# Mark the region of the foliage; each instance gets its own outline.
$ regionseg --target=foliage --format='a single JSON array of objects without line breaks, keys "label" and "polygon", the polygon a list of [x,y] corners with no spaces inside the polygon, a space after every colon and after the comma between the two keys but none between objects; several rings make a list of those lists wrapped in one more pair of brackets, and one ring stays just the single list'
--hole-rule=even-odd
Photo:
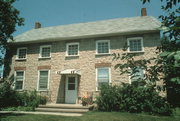
[{"label": "foliage", "polygon": [[[161,46],[157,47],[158,53],[157,51],[157,56],[156,58],[144,59],[137,60],[136,57],[139,54],[133,54],[125,53],[121,55],[119,54],[114,54],[114,59],[117,60],[119,59],[126,63],[116,64],[115,68],[120,70],[121,74],[128,73],[129,73],[129,68],[140,67],[142,67],[145,71],[145,78],[140,81],[145,82],[144,85],[154,85],[159,90],[163,90],[163,92],[166,88],[168,102],[169,101],[173,106],[180,106],[180,33],[179,35],[180,29],[180,16],[177,15],[180,13],[180,8],[178,5],[180,1],[180,0],[165,0],[161,0],[163,5],[161,7],[166,13],[168,15],[161,15],[158,17],[162,19],[162,28],[164,36],[162,40]],[[157,85],[156,86],[156,82],[162,80],[163,80],[163,86]],[[150,0],[142,0],[144,5],[146,2],[150,2]],[[128,48],[126,48],[122,50],[126,50]]]},{"label": "foliage", "polygon": [[83,106],[90,105],[91,105],[93,101],[92,102],[92,97],[89,97],[85,96],[81,98],[82,104]]},{"label": "foliage", "polygon": [[42,96],[38,95],[36,91],[30,91],[18,92],[14,90],[11,88],[11,84],[6,81],[0,84],[0,111],[2,108],[11,107],[15,107],[13,108],[18,109],[17,107],[19,106],[32,107],[33,109],[39,105],[40,104],[45,104],[47,102],[47,98]]},{"label": "foliage", "polygon": [[6,81],[0,84],[0,109],[6,107],[13,106],[17,106],[18,105],[18,101],[16,99],[16,92],[15,91],[11,89],[11,84]]},{"label": "foliage", "polygon": [[[164,81],[167,92],[168,101],[175,106],[180,106],[180,33],[179,35],[180,29],[180,15],[179,17],[180,11],[180,5],[179,7],[180,0],[161,0],[163,4],[161,7],[162,9],[165,13],[165,15],[160,15],[159,17],[162,21],[162,26],[163,34],[167,36],[168,36],[168,40],[165,36],[163,43],[162,41],[162,46],[157,49],[159,49],[161,53],[158,56],[157,61],[157,65],[156,65],[161,71],[164,75]],[[150,0],[143,0],[143,3],[150,2]]]},{"label": "foliage", "polygon": [[2,111],[33,111],[34,110],[33,107],[29,107],[20,106],[16,107],[11,107],[3,108]]},{"label": "foliage", "polygon": [[[180,33],[179,35],[180,27],[180,15],[179,17],[180,11],[180,5],[179,7],[180,0],[160,0],[162,1],[162,5],[161,8],[165,13],[165,15],[160,15],[159,18],[161,18],[162,22],[162,27],[166,29],[164,29],[164,34],[169,34],[167,35],[171,38],[170,39],[176,40],[180,40]],[[147,3],[145,2],[150,2],[150,0],[140,0],[143,1],[143,4]]]},{"label": "foliage", "polygon": [[37,94],[37,91],[33,90],[35,91],[27,91],[21,92],[16,95],[17,96],[17,100],[19,100],[18,103],[19,101],[19,105],[24,106],[31,107],[35,108],[36,107],[40,104],[46,104],[47,100],[46,97],[41,96]]},{"label": "foliage", "polygon": [[159,96],[159,93],[155,90],[153,86],[142,87],[128,84],[123,84],[123,86],[115,86],[105,85],[101,88],[100,95],[101,96],[97,97],[97,101],[98,109],[102,111],[124,111],[134,113],[147,112],[151,114],[167,115],[171,115],[172,111],[170,106],[163,97]]},{"label": "foliage", "polygon": [[[9,45],[8,44],[8,40],[11,39],[12,41],[13,37],[12,34],[15,30],[16,32],[16,26],[22,26],[24,21],[24,18],[22,18],[19,16],[20,12],[15,8],[13,7],[13,3],[17,0],[0,0],[0,51],[2,54],[0,55],[0,65],[3,64],[5,64],[5,71],[7,67],[8,69],[9,67],[8,68],[9,64],[9,58],[8,60],[9,55],[8,54],[10,53],[5,53],[6,52],[4,51],[9,51],[10,49]],[[5,57],[4,59],[2,55],[3,53],[3,55],[5,54]]]}]

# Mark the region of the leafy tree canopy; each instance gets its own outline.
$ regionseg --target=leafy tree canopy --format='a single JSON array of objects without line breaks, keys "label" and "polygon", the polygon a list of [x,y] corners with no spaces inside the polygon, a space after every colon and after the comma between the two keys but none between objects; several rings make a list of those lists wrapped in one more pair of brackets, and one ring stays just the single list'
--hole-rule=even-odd
[{"label": "leafy tree canopy", "polygon": [[[16,25],[21,26],[23,25],[24,19],[20,17],[19,16],[20,12],[15,8],[13,7],[13,3],[17,0],[0,0],[0,47],[1,53],[4,53],[7,48],[8,50],[8,45],[7,43],[8,39],[13,39],[12,33],[15,31],[16,31]],[[4,58],[0,57],[0,64],[3,64],[3,59]]]}]

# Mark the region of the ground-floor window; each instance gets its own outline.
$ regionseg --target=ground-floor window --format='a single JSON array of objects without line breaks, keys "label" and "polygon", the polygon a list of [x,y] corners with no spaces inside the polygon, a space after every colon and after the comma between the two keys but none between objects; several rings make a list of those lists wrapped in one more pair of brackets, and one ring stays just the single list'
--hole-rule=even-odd
[{"label": "ground-floor window", "polygon": [[133,67],[135,68],[131,68],[130,72],[131,70],[130,77],[130,83],[140,80],[144,79],[144,69],[141,67]]},{"label": "ground-floor window", "polygon": [[48,90],[49,74],[49,70],[40,70],[39,73],[39,77],[38,86],[38,90]]},{"label": "ground-floor window", "polygon": [[111,83],[110,82],[110,68],[106,67],[102,67],[104,68],[96,68],[96,75],[97,85],[96,90],[100,90],[101,86],[104,85]]},{"label": "ground-floor window", "polygon": [[26,72],[22,71],[16,71],[15,74],[15,89],[18,90],[22,90],[23,88],[23,82],[25,78],[24,73]]}]

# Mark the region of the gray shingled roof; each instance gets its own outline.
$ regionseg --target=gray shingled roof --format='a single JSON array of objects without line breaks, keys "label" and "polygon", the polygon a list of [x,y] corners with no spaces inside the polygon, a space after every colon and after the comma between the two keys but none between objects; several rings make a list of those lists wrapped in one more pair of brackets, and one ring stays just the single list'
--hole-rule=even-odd
[{"label": "gray shingled roof", "polygon": [[138,17],[122,18],[107,20],[92,22],[83,23],[66,25],[57,26],[41,28],[37,29],[33,29],[19,35],[14,38],[16,40],[13,42],[17,43],[22,42],[33,42],[46,41],[61,40],[83,38],[94,36],[95,37],[106,35],[115,34],[119,34],[135,32],[139,32],[154,31],[159,29],[160,25],[161,25],[159,21],[153,17],[149,16],[145,16],[141,17],[142,16]]}]

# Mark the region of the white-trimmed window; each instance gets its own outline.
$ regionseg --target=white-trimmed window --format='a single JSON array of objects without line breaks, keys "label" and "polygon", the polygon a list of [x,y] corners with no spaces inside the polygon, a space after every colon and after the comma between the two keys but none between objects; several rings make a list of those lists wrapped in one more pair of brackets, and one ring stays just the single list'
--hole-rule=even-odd
[{"label": "white-trimmed window", "polygon": [[51,56],[51,45],[43,45],[45,46],[40,46],[40,56],[38,57],[43,58],[50,58]]},{"label": "white-trimmed window", "polygon": [[129,38],[127,39],[128,47],[128,52],[143,52],[144,51],[143,42],[143,38],[141,37],[132,37],[134,38]]},{"label": "white-trimmed window", "polygon": [[135,81],[141,80],[144,79],[144,75],[145,77],[144,73],[144,69],[141,67],[133,67],[135,68],[131,68],[130,73],[130,84]]},{"label": "white-trimmed window", "polygon": [[67,43],[66,48],[66,55],[69,56],[78,56],[79,54],[79,43],[77,42],[75,43]]},{"label": "white-trimmed window", "polygon": [[96,68],[96,75],[97,85],[96,90],[100,90],[100,89],[102,85],[106,85],[110,83],[111,83],[110,72],[110,68],[106,67],[102,67],[104,68]]},{"label": "white-trimmed window", "polygon": [[96,41],[96,54],[109,54],[110,52],[110,40],[100,40]]},{"label": "white-trimmed window", "polygon": [[24,83],[23,85],[25,78],[25,71],[16,71],[15,74],[15,89],[18,90],[23,90],[23,87]]},{"label": "white-trimmed window", "polygon": [[48,90],[49,82],[49,72],[51,71],[47,70],[40,70],[39,73],[38,88],[39,91],[44,91]]},{"label": "white-trimmed window", "polygon": [[27,48],[25,47],[21,48],[17,48],[17,54],[16,59],[26,59],[27,53]]}]

